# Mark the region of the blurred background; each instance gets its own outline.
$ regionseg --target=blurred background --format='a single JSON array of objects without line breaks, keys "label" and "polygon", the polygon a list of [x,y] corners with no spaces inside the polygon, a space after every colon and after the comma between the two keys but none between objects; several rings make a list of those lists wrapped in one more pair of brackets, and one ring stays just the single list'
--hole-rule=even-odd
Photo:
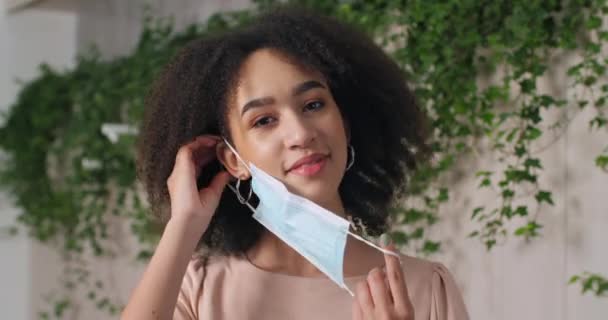
[{"label": "blurred background", "polygon": [[[392,236],[405,253],[443,262],[453,273],[463,293],[472,319],[607,319],[608,313],[608,134],[606,116],[608,48],[608,4],[606,0],[574,1],[380,1],[308,1],[291,1],[354,24],[374,37],[404,70],[420,102],[433,120],[435,160],[411,178],[410,193],[395,206]],[[133,145],[147,87],[165,61],[190,39],[238,26],[277,1],[217,0],[81,0],[0,0],[0,244],[0,319],[116,319],[151,254],[162,226],[148,217],[145,199],[135,177]]]}]

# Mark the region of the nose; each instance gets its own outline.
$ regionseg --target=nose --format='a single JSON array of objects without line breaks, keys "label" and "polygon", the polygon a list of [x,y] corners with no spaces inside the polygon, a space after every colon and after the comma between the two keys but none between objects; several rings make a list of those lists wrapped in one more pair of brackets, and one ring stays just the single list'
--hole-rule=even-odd
[{"label": "nose", "polygon": [[285,144],[288,149],[301,149],[310,147],[317,137],[317,131],[313,123],[311,123],[312,119],[299,115],[294,115],[289,116],[283,124],[285,125]]}]

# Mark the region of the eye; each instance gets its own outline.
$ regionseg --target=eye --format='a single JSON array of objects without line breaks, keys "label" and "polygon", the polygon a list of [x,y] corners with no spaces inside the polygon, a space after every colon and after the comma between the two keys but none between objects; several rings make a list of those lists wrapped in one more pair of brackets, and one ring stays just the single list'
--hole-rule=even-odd
[{"label": "eye", "polygon": [[274,118],[267,116],[265,116],[258,119],[254,122],[253,127],[263,127],[268,125],[274,122],[275,120]]},{"label": "eye", "polygon": [[325,104],[321,101],[314,101],[305,105],[304,109],[306,110],[304,111],[315,111],[324,107]]}]

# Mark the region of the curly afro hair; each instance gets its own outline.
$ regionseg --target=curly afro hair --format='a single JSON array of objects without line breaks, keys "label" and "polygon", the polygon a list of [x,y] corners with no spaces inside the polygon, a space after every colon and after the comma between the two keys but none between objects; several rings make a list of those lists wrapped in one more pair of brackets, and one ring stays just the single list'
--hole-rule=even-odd
[{"label": "curly afro hair", "polygon": [[[427,121],[407,85],[402,70],[366,34],[334,19],[298,8],[278,8],[263,14],[242,28],[225,33],[194,40],[181,50],[165,68],[154,84],[148,97],[137,147],[138,175],[145,187],[153,212],[164,220],[168,219],[170,205],[166,181],[172,171],[178,149],[184,144],[203,134],[223,135],[231,142],[227,119],[230,96],[235,89],[240,66],[248,56],[258,49],[274,49],[303,67],[319,71],[326,78],[330,90],[350,131],[350,143],[358,153],[354,166],[346,172],[338,189],[347,213],[364,225],[368,235],[378,235],[386,231],[389,209],[395,196],[405,191],[408,175],[429,155]],[[200,240],[199,246],[211,252],[230,254],[242,254],[257,242],[264,229],[253,217],[249,209],[238,202],[233,192],[224,192],[210,224]],[[197,180],[199,189],[208,184],[213,176],[223,169],[217,160],[204,168]]]}]

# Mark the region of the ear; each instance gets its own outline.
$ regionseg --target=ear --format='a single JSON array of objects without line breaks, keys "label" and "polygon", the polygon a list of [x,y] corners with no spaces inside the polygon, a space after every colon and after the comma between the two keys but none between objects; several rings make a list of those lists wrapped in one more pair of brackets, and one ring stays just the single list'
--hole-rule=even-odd
[{"label": "ear", "polygon": [[245,180],[249,179],[250,175],[249,171],[245,166],[239,159],[235,153],[222,141],[216,145],[216,152],[217,158],[232,176],[238,179]]}]

